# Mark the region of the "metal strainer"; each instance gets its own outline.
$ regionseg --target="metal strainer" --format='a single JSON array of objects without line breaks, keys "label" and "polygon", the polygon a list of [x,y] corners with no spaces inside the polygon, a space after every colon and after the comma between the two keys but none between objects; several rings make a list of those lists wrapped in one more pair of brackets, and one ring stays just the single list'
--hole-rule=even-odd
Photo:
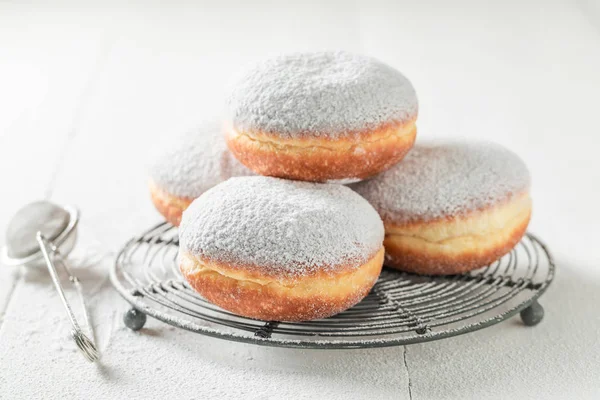
[{"label": "metal strainer", "polygon": [[99,354],[94,342],[84,334],[66,298],[56,270],[56,264],[60,264],[64,270],[68,274],[69,280],[76,290],[82,307],[87,329],[91,333],[92,329],[80,281],[71,271],[66,262],[66,257],[73,248],[76,240],[76,229],[79,219],[79,213],[76,208],[69,206],[62,207],[47,201],[37,201],[24,206],[14,215],[9,224],[6,233],[6,244],[1,251],[2,264],[13,266],[25,265],[29,267],[38,266],[45,263],[72,325],[71,335],[84,356],[91,362],[98,360]]}]

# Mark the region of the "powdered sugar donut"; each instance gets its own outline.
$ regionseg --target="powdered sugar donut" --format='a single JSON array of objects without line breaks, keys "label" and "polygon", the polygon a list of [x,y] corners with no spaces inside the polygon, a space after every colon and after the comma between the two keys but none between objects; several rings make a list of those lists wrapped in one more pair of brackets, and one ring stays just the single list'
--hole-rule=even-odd
[{"label": "powdered sugar donut", "polygon": [[349,188],[338,185],[289,181],[268,177],[243,177],[231,179],[214,187],[195,200],[184,213],[179,231],[180,243],[179,263],[182,274],[192,287],[214,304],[239,315],[266,320],[299,321],[326,317],[340,312],[354,305],[367,295],[380,274],[384,255],[383,243],[384,231],[383,224],[377,213],[369,203]]},{"label": "powdered sugar donut", "polygon": [[511,250],[525,233],[531,215],[531,200],[529,194],[530,179],[528,171],[522,160],[512,152],[496,144],[481,142],[470,143],[453,141],[436,141],[417,145],[401,163],[371,180],[356,184],[352,187],[375,207],[384,221],[386,232],[385,244],[387,265],[406,271],[427,274],[452,274],[465,272],[493,262]]},{"label": "powdered sugar donut", "polygon": [[343,52],[317,52],[287,55],[265,61],[247,70],[234,83],[228,98],[226,138],[231,151],[242,163],[259,174],[306,181],[357,181],[379,173],[401,160],[412,146],[416,135],[417,99],[413,86],[400,72],[372,58]]},{"label": "powdered sugar donut", "polygon": [[223,138],[220,124],[216,122],[205,122],[199,127],[165,143],[150,166],[149,170],[150,180],[149,184],[152,200],[158,211],[170,222],[175,226],[179,225],[182,213],[193,200],[212,187],[234,176],[245,176],[254,174],[233,157],[227,147]]}]

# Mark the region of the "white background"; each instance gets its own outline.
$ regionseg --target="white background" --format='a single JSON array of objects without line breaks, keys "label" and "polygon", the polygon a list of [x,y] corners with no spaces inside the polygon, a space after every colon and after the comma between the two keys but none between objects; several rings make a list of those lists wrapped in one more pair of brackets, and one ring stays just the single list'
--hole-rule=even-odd
[{"label": "white background", "polygon": [[[252,5],[240,2],[160,4],[120,6],[100,2],[79,6],[0,3],[0,240],[9,217],[24,203],[41,198],[78,205],[82,211],[81,236],[76,256],[86,266],[78,269],[90,298],[103,357],[101,368],[86,363],[73,346],[59,301],[45,272],[0,268],[0,398],[145,398],[174,396],[178,398],[338,398],[415,399],[438,398],[592,398],[600,396],[600,294],[600,161],[598,155],[600,127],[600,5],[595,1],[395,1],[306,1],[295,4],[262,1]],[[386,349],[324,352],[265,348],[225,342],[177,330],[153,320],[144,332],[134,333],[122,327],[121,314],[127,308],[106,279],[115,251],[128,239],[160,219],[148,200],[143,163],[148,150],[161,136],[174,135],[219,111],[227,78],[243,64],[276,53],[312,49],[343,49],[373,55],[398,68],[413,81],[420,99],[419,137],[454,136],[491,139],[510,147],[525,159],[533,174],[534,214],[530,229],[547,241],[559,265],[556,281],[542,300],[547,318],[536,328],[524,328],[518,318],[476,333],[432,343]]]}]

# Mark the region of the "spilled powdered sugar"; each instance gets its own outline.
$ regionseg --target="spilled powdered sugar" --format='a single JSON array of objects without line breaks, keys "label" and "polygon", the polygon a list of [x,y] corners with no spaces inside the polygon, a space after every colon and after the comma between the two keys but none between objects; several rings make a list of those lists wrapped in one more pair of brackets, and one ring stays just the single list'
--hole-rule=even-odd
[{"label": "spilled powdered sugar", "polygon": [[200,127],[174,138],[170,137],[157,152],[159,153],[150,165],[149,172],[150,178],[157,186],[173,195],[191,198],[195,198],[214,186],[234,176],[247,176],[255,174],[244,166],[232,156],[227,147],[219,123],[212,121],[203,123]]},{"label": "spilled powdered sugar", "polygon": [[507,199],[528,189],[530,184],[529,172],[523,161],[514,153],[497,144],[483,142],[432,141],[417,144],[402,162],[374,178],[351,186],[377,209],[384,220],[397,223],[432,220],[464,213],[491,206]]},{"label": "spilled powdered sugar", "polygon": [[383,224],[377,213],[368,202],[348,188],[338,185],[291,181],[268,177],[242,177],[231,179],[211,189],[194,201],[184,213],[179,232],[181,250],[212,261],[242,265],[246,268],[257,268],[264,273],[276,275],[281,274],[290,278],[307,275],[319,271],[334,271],[343,265],[360,266],[370,259],[382,246],[384,231]]},{"label": "spilled powdered sugar", "polygon": [[288,138],[307,136],[334,138],[377,127],[389,122],[400,122],[415,118],[418,110],[416,93],[408,79],[395,69],[372,58],[345,52],[315,52],[292,54],[267,60],[244,72],[233,84],[228,100],[228,118],[237,129],[275,134]]}]

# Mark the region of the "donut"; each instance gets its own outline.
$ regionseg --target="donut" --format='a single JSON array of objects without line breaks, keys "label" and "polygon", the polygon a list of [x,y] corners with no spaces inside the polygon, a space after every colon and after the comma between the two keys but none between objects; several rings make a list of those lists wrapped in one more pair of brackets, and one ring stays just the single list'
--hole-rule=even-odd
[{"label": "donut", "polygon": [[302,181],[347,183],[359,181],[386,170],[402,159],[413,145],[416,136],[417,98],[413,86],[400,72],[373,58],[344,52],[314,52],[286,55],[264,61],[245,70],[231,85],[227,99],[225,133],[228,145],[235,157],[258,174]]},{"label": "donut", "polygon": [[191,287],[212,303],[237,315],[263,320],[286,321],[302,321],[328,317],[351,307],[365,297],[375,283],[381,271],[384,255],[383,241],[385,228],[377,213],[367,201],[346,186],[283,180],[275,177],[234,177],[210,189],[193,202],[184,213],[179,230],[179,263],[180,271]]},{"label": "donut", "polygon": [[418,143],[402,162],[371,180],[355,184],[351,186],[375,207],[384,222],[385,230],[386,265],[407,272],[432,275],[459,274],[484,266],[495,261],[510,251],[524,235],[530,219],[532,203],[529,193],[530,179],[527,167],[517,155],[499,145],[485,142],[435,141],[422,144]]},{"label": "donut", "polygon": [[189,131],[175,138],[170,138],[157,149],[155,157],[149,167],[149,187],[152,201],[158,211],[163,215],[166,220],[175,226],[179,225],[182,213],[193,200],[209,189],[233,176],[244,176],[253,175],[253,172],[245,167],[231,155],[224,141],[220,123],[208,121],[201,124],[197,129]]}]

